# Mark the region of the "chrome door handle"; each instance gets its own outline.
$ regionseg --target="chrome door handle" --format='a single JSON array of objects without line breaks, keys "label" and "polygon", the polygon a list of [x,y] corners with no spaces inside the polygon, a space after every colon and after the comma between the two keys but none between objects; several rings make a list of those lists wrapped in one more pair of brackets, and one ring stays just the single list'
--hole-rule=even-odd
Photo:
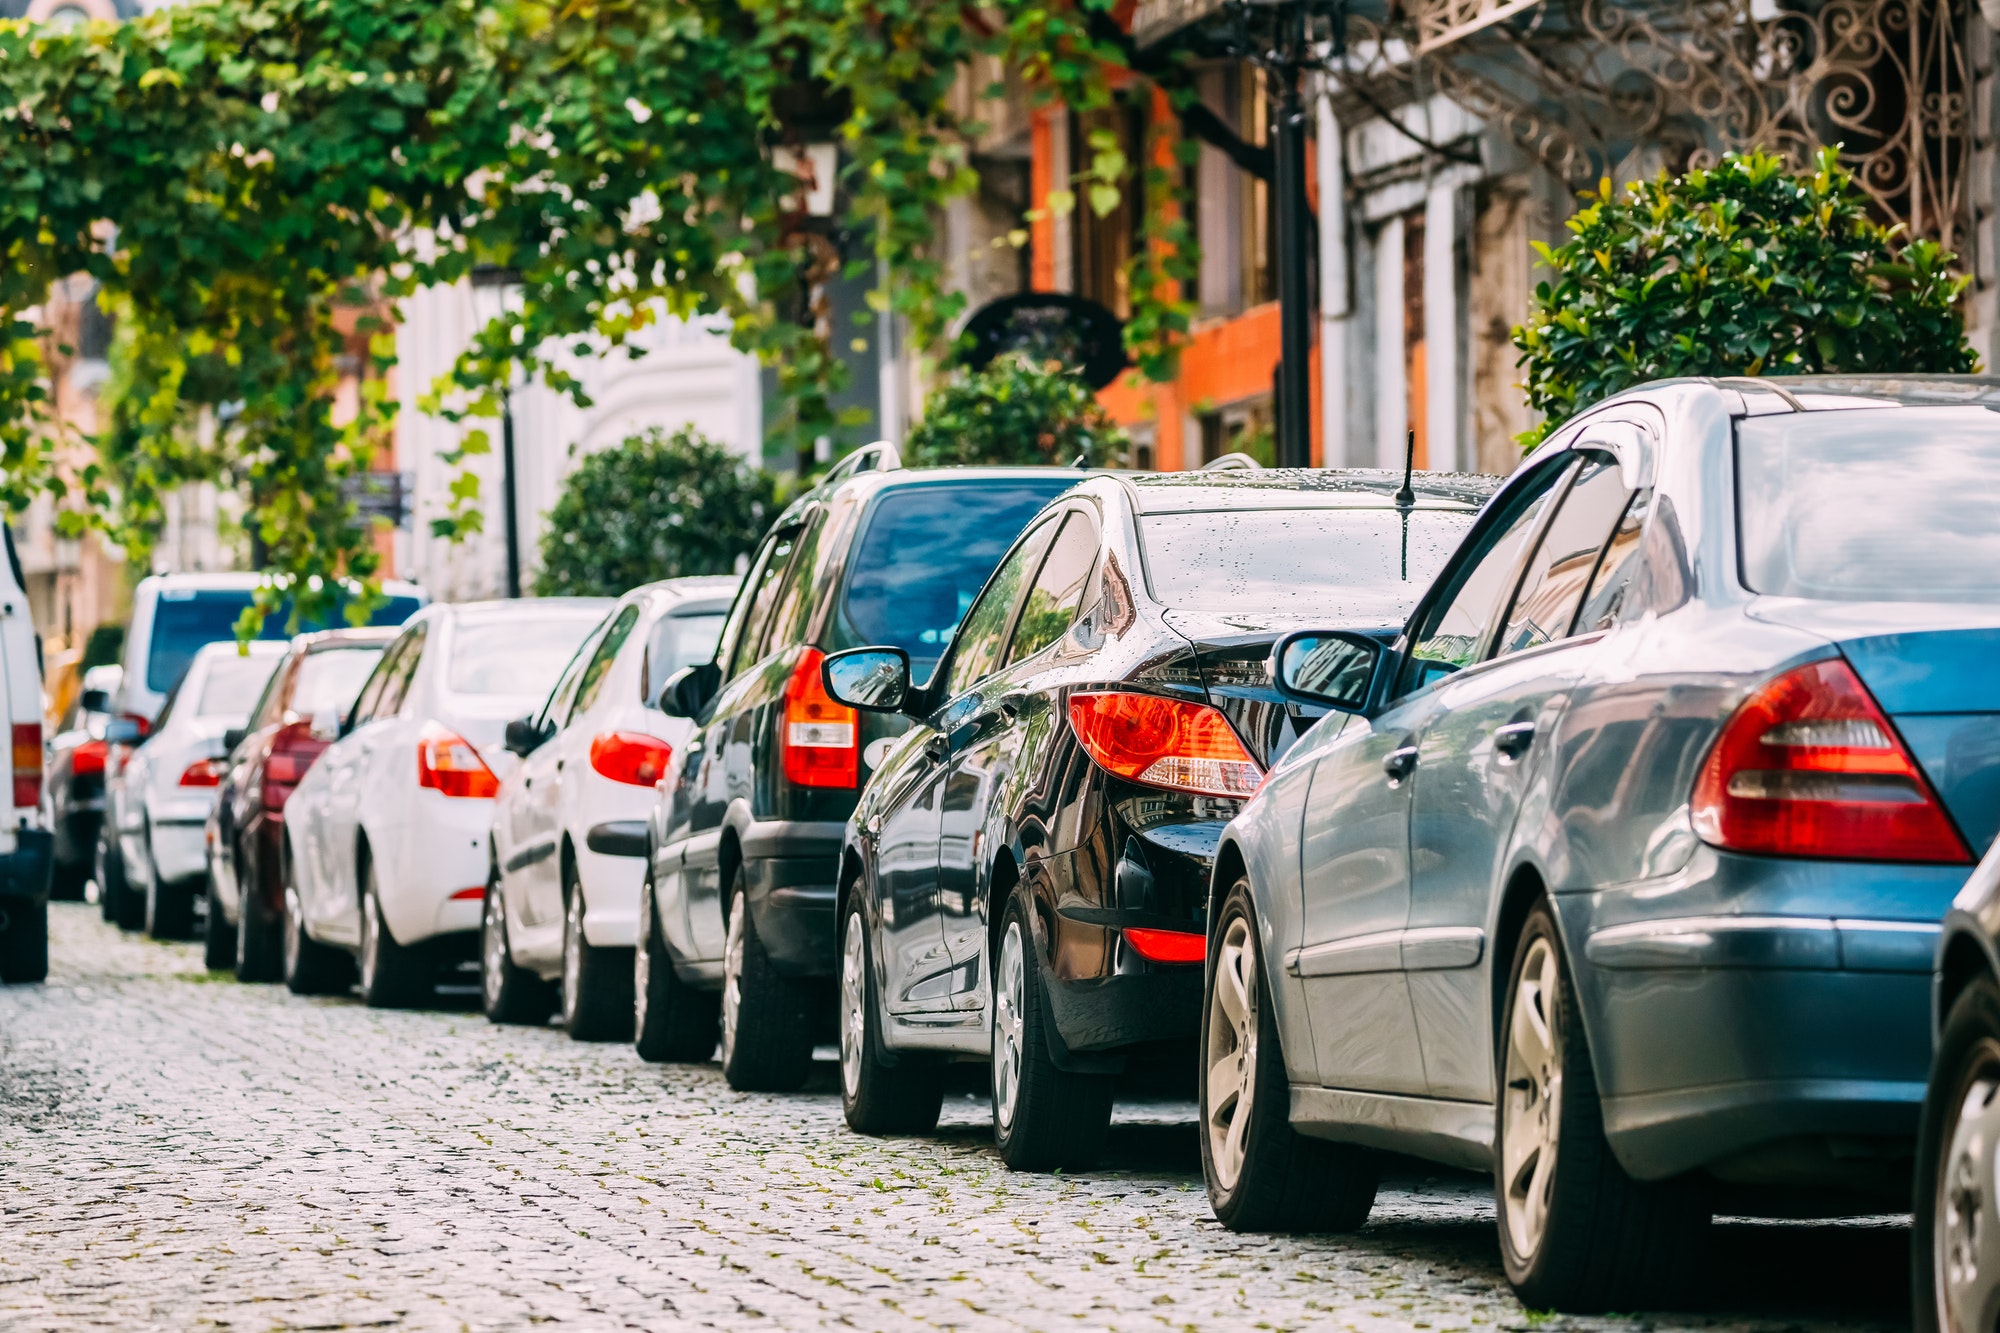
[{"label": "chrome door handle", "polygon": [[1495,750],[1507,760],[1517,760],[1529,749],[1534,739],[1536,727],[1534,721],[1521,721],[1504,725],[1495,731],[1493,741]]},{"label": "chrome door handle", "polygon": [[924,749],[925,755],[934,761],[942,762],[948,756],[950,747],[948,738],[941,733],[933,735],[925,744]]},{"label": "chrome door handle", "polygon": [[1418,760],[1418,748],[1412,745],[1400,747],[1383,758],[1382,765],[1392,784],[1398,783],[1405,779],[1413,772]]}]

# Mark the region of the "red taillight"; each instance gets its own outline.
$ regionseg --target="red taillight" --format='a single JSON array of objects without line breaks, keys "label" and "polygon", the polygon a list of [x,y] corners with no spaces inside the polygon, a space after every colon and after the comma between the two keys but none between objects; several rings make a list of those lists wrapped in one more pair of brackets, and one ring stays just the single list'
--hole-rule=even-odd
[{"label": "red taillight", "polygon": [[74,776],[84,776],[101,774],[105,771],[108,744],[100,739],[91,739],[78,744],[71,753],[71,771]]},{"label": "red taillight", "polygon": [[484,900],[486,893],[486,886],[480,885],[461,889],[450,895],[450,900],[457,901],[475,901]]},{"label": "red taillight", "polygon": [[1225,717],[1212,706],[1135,693],[1074,693],[1069,700],[1070,723],[1081,744],[1097,764],[1115,775],[1153,786],[1210,796],[1246,798],[1257,791],[1264,772],[1245,749]]},{"label": "red taillight", "polygon": [[13,805],[17,808],[31,808],[39,805],[41,792],[43,763],[42,728],[39,722],[14,724],[12,730]]},{"label": "red taillight", "polygon": [[1845,660],[1835,657],[1799,667],[1761,686],[1732,716],[1717,739],[1696,782],[1690,805],[1695,830],[1706,842],[1729,850],[1781,856],[1878,861],[1968,863],[1972,857],[1887,717]]},{"label": "red taillight", "polygon": [[184,787],[216,787],[229,767],[225,758],[206,758],[195,761],[184,770],[178,781],[178,785]]},{"label": "red taillight", "polygon": [[312,757],[281,751],[274,751],[267,756],[263,780],[268,784],[292,785],[302,780],[312,761]]},{"label": "red taillight", "polygon": [[672,747],[654,736],[630,732],[607,732],[593,738],[589,753],[590,766],[606,779],[625,784],[650,787],[655,785],[665,773],[672,754]]},{"label": "red taillight", "polygon": [[453,798],[491,798],[497,795],[500,783],[471,744],[437,722],[426,722],[420,734],[418,745],[418,775],[420,787],[433,789]]},{"label": "red taillight", "polygon": [[820,669],[825,656],[818,648],[804,648],[785,688],[783,728],[780,734],[781,765],[786,779],[797,786],[850,789],[858,785],[860,745],[857,711],[831,699],[824,689]]},{"label": "red taillight", "polygon": [[1165,963],[1198,963],[1205,960],[1207,943],[1205,934],[1150,928],[1125,928],[1122,933],[1125,939],[1140,956],[1149,961]]}]

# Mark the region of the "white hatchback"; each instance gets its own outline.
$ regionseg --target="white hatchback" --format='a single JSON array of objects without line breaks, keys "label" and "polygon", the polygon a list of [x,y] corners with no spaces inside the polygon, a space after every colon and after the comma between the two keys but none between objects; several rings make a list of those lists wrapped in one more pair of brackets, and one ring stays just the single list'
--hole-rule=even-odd
[{"label": "white hatchback", "polygon": [[682,667],[710,659],[739,580],[725,577],[676,579],[647,585],[628,593],[580,648],[540,711],[508,726],[508,744],[523,760],[503,782],[494,815],[492,874],[486,897],[481,955],[485,1010],[494,1022],[545,1022],[554,1004],[553,981],[560,977],[564,1027],[580,1040],[629,1038],[633,1022],[633,958],[646,849],[647,816],[672,753],[693,733],[690,720],[667,717],[654,706],[663,682]]},{"label": "white hatchback", "polygon": [[298,994],[345,990],[358,957],[362,998],[373,1007],[405,1006],[429,999],[443,967],[473,960],[487,879],[489,831],[501,777],[513,764],[500,744],[504,724],[540,704],[587,634],[606,616],[609,599],[561,598],[430,606],[412,618],[365,682],[341,735],[310,770],[286,804],[284,967],[287,984]]}]

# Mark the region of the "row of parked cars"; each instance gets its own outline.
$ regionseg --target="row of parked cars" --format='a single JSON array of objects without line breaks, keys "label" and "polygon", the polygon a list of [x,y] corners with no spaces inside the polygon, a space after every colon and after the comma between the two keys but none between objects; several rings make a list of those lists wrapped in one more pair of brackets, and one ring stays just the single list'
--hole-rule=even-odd
[{"label": "row of parked cars", "polygon": [[1714,1214],[1846,1215],[1914,1208],[1920,1324],[1990,1330],[2000,1309],[2000,952],[2000,515],[1979,483],[2000,468],[2000,381],[1677,380],[1622,395],[1566,424],[1508,477],[1246,469],[1149,476],[1045,469],[902,469],[885,447],[856,454],[782,513],[737,579],[667,581],[615,599],[423,606],[394,631],[324,631],[269,650],[200,649],[158,728],[114,780],[98,881],[128,919],[183,928],[175,794],[195,769],[162,742],[235,699],[228,730],[199,755],[215,785],[201,840],[209,962],[313,994],[357,987],[369,1005],[419,1004],[438,983],[476,974],[488,1017],[631,1041],[647,1060],[709,1060],[739,1089],[797,1089],[819,1043],[837,1046],[846,1121],[861,1133],[924,1134],[937,1124],[948,1065],[985,1063],[997,1149],[1013,1168],[1087,1170],[1102,1146],[1122,1079],[1156,1066],[1193,1073],[1210,1200],[1236,1230],[1351,1230],[1369,1217],[1384,1152],[1492,1171],[1505,1271],[1529,1305],[1623,1310],[1687,1299]]}]

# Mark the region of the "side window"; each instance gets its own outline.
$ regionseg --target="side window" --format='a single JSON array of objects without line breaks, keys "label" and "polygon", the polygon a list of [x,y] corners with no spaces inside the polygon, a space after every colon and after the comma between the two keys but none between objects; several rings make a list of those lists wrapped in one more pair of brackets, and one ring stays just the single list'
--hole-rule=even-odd
[{"label": "side window", "polygon": [[1633,494],[1610,537],[1582,604],[1574,631],[1579,634],[1610,628],[1622,615],[1628,594],[1641,563],[1641,541],[1651,500],[1651,491],[1640,491]]},{"label": "side window", "polygon": [[539,719],[540,728],[545,734],[561,727],[568,717],[572,700],[592,654],[592,649],[598,638],[595,629],[581,644],[559,678],[541,712]]},{"label": "side window", "polygon": [[427,625],[418,625],[407,637],[392,669],[388,674],[374,714],[377,718],[395,716],[401,709],[424,650]]},{"label": "side window", "polygon": [[766,644],[758,653],[761,658],[776,649],[790,646],[802,641],[804,628],[812,610],[812,598],[823,563],[821,538],[825,527],[824,511],[820,509],[811,515],[796,541],[797,552],[781,583],[775,610],[772,616]]},{"label": "side window", "polygon": [[753,598],[752,593],[761,581],[775,538],[767,537],[754,554],[746,569],[746,574],[733,600],[719,640],[714,660],[726,679],[733,674],[732,661],[738,644],[742,641],[744,625]]},{"label": "side window", "polygon": [[289,657],[271,677],[257,703],[252,709],[246,727],[250,730],[259,730],[283,721],[287,704],[291,696],[293,683],[303,658]]},{"label": "side window", "polygon": [[1574,463],[1567,461],[1547,467],[1530,488],[1512,497],[1513,514],[1488,532],[1484,547],[1459,566],[1459,574],[1448,595],[1426,610],[1411,637],[1410,657],[1397,691],[1398,696],[1417,690],[1444,675],[1470,664],[1506,598],[1514,589],[1525,548],[1555,488],[1568,474]]},{"label": "side window", "polygon": [[1066,632],[1076,616],[1100,547],[1096,525],[1083,512],[1073,511],[1066,517],[1027,595],[1003,665],[1010,665],[1047,648]]},{"label": "side window", "polygon": [[1015,602],[1029,571],[1037,566],[1056,532],[1057,523],[1047,520],[1029,534],[1000,565],[962,622],[953,646],[945,697],[954,697],[996,669]]},{"label": "side window", "polygon": [[639,608],[629,604],[619,612],[603,635],[582,674],[575,698],[574,711],[580,712],[590,707],[597,697],[616,657],[638,620]]},{"label": "side window", "polygon": [[399,662],[412,640],[414,630],[397,638],[385,651],[357,697],[350,725],[357,726],[387,714],[380,712],[379,705],[388,681],[397,672]]},{"label": "side window", "polygon": [[1498,643],[1496,656],[1524,651],[1568,636],[1612,529],[1632,498],[1617,462],[1607,454],[1585,454],[1574,479],[1558,505],[1530,559]]},{"label": "side window", "polygon": [[746,585],[748,611],[729,675],[733,676],[764,657],[764,642],[783,584],[783,578],[797,542],[800,530],[793,528],[777,535],[760,567],[754,572],[755,583]]}]

